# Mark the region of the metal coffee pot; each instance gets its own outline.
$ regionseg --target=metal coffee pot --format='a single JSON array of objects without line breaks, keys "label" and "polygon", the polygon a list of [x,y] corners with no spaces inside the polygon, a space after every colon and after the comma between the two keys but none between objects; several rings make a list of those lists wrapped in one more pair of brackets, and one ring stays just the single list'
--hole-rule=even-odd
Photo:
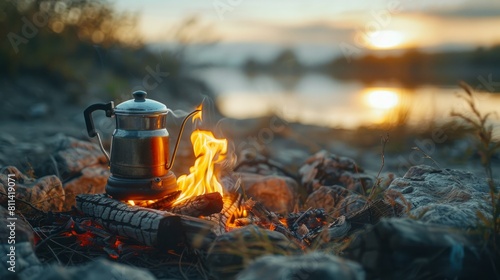
[{"label": "metal coffee pot", "polygon": [[[192,112],[184,119],[171,158],[169,154],[169,134],[166,128],[166,119],[168,112],[166,105],[150,99],[146,99],[147,92],[142,91],[136,91],[131,94],[135,97],[114,107],[114,102],[94,104],[85,109],[84,114],[88,136],[97,137],[101,148],[109,163],[111,175],[108,179],[106,187],[106,193],[119,200],[144,200],[157,199],[177,190],[176,176],[170,170],[174,162],[177,150],[186,121],[201,109]],[[110,152],[109,156],[103,147],[100,136],[96,131],[92,117],[92,113],[98,110],[104,110],[107,117],[116,117],[116,128],[113,133]]]}]

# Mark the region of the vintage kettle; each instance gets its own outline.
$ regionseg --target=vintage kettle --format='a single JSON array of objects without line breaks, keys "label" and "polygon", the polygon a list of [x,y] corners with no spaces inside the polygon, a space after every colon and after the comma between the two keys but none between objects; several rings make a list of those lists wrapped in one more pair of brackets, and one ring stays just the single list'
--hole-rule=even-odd
[{"label": "vintage kettle", "polygon": [[[170,169],[174,162],[178,146],[187,120],[201,110],[196,110],[187,115],[182,123],[178,137],[171,157],[169,157],[169,134],[166,128],[166,118],[169,111],[165,104],[146,98],[147,93],[143,91],[136,91],[131,94],[135,97],[114,107],[114,102],[93,104],[84,110],[84,116],[89,137],[97,136],[101,149],[108,159],[111,175],[108,179],[106,187],[106,193],[119,200],[144,200],[157,199],[177,190],[176,177]],[[113,133],[109,156],[103,146],[100,136],[96,131],[92,117],[92,113],[98,110],[104,110],[107,117],[116,117],[116,127]]]}]

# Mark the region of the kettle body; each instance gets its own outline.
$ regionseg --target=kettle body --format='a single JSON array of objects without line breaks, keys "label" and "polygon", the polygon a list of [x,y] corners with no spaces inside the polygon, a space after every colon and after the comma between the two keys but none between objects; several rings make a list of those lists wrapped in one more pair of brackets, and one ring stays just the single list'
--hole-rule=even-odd
[{"label": "kettle body", "polygon": [[113,133],[110,154],[110,171],[114,176],[126,178],[147,178],[164,176],[168,172],[170,144],[169,133],[166,128],[166,113],[146,114],[133,114],[135,115],[115,113],[116,117],[116,128]]},{"label": "kettle body", "polygon": [[[170,137],[166,127],[168,108],[162,103],[146,98],[147,93],[143,91],[137,91],[132,94],[134,98],[119,104],[114,108],[114,102],[93,104],[85,109],[84,116],[89,136],[98,138],[101,149],[108,159],[111,175],[108,179],[106,189],[107,193],[117,199],[137,199],[141,200],[161,198],[170,192],[177,191],[177,187],[175,175],[170,170],[173,164],[184,127],[188,118],[201,111],[197,109],[186,116],[183,122],[171,158],[170,154]],[[98,110],[106,111],[106,116],[116,118],[116,127],[112,135],[111,147],[109,156],[103,146],[99,134],[96,132],[91,113]]]}]

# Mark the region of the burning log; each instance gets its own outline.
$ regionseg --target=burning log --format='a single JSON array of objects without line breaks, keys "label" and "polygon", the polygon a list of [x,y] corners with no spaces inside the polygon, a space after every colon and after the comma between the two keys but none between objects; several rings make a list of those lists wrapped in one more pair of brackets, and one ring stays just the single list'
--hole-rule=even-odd
[{"label": "burning log", "polygon": [[216,226],[214,231],[217,235],[221,235],[228,231],[228,224],[231,223],[235,215],[240,207],[242,196],[237,193],[233,193],[229,195],[225,195],[223,199],[223,207],[220,213],[212,214],[204,219],[215,222],[219,226]]},{"label": "burning log", "polygon": [[167,210],[172,207],[173,204],[180,195],[181,191],[179,190],[172,193],[168,194],[164,197],[158,200],[154,201],[135,201],[134,204],[138,206],[143,207],[161,210]]},{"label": "burning log", "polygon": [[245,206],[264,224],[268,224],[270,229],[281,233],[287,237],[287,238],[295,243],[302,248],[304,248],[304,245],[301,239],[296,232],[290,231],[286,225],[282,223],[277,215],[273,212],[267,210],[261,202],[250,200],[245,201]]},{"label": "burning log", "polygon": [[223,202],[221,194],[218,192],[210,193],[193,197],[182,202],[182,203],[171,208],[168,210],[174,213],[184,215],[195,217],[203,216],[207,216],[215,213],[219,213],[223,207]]},{"label": "burning log", "polygon": [[[328,232],[328,237],[330,240],[343,238],[355,231],[369,224],[374,225],[378,223],[382,217],[394,217],[399,215],[392,206],[383,200],[378,200],[367,205],[362,209],[354,213],[347,217],[343,216],[338,217],[336,220],[329,224],[327,228]],[[319,227],[311,231],[304,237],[304,241],[309,244],[323,232],[324,227]]]},{"label": "burning log", "polygon": [[235,219],[234,224],[239,227],[244,226],[246,226],[251,224],[258,223],[260,220],[257,218],[252,216],[250,217],[239,218]]},{"label": "burning log", "polygon": [[78,209],[115,234],[133,239],[148,246],[163,248],[174,248],[185,243],[194,247],[203,247],[207,246],[214,240],[215,236],[211,231],[214,226],[212,222],[196,218],[153,209],[131,206],[103,195],[85,195],[78,195],[76,199]]}]

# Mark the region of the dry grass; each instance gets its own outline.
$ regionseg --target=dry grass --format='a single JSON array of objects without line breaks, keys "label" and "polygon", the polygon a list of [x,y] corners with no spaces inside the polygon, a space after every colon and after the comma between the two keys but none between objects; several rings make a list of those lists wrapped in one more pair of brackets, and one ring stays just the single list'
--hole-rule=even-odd
[{"label": "dry grass", "polygon": [[469,85],[463,82],[459,85],[465,90],[465,94],[460,97],[465,100],[469,108],[470,112],[466,113],[462,112],[452,112],[452,116],[459,118],[471,127],[477,140],[477,150],[481,158],[481,162],[488,178],[489,194],[489,202],[492,208],[491,219],[478,210],[477,215],[481,223],[480,227],[483,231],[484,236],[487,241],[492,243],[496,253],[500,255],[500,248],[498,245],[500,233],[500,193],[494,179],[492,168],[492,158],[500,149],[500,141],[493,138],[493,126],[489,123],[490,119],[497,114],[491,112],[484,114],[477,109],[476,103],[473,92]]}]

